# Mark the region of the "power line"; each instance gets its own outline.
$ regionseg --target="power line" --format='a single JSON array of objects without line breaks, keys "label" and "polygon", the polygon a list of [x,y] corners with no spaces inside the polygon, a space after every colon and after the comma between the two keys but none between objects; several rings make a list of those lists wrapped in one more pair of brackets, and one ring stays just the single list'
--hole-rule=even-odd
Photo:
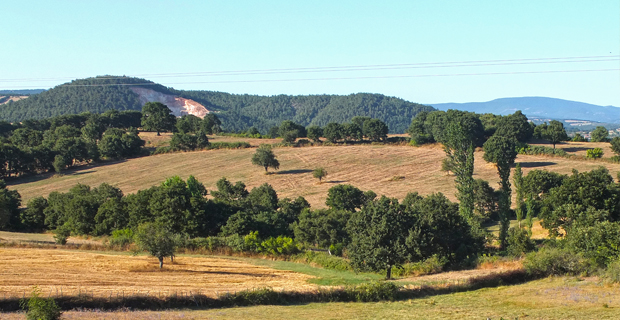
[{"label": "power line", "polygon": [[[447,74],[406,75],[382,76],[348,77],[318,78],[275,79],[249,80],[206,81],[170,83],[167,85],[198,84],[215,84],[238,83],[276,82],[316,81],[345,80],[379,79],[402,78],[445,77],[472,76],[505,75],[534,74],[563,73],[592,72],[620,71],[620,68],[615,68],[613,69],[592,69],[570,70],[533,71],[500,72],[486,73],[469,73]],[[132,84],[98,84],[78,85],[64,84],[59,86],[78,87],[116,86],[146,86],[159,85],[155,83],[136,83]]]},{"label": "power line", "polygon": [[[132,77],[173,77],[177,78],[190,77],[219,76],[232,76],[251,75],[272,74],[322,72],[341,72],[364,71],[387,70],[396,70],[420,68],[439,68],[462,67],[489,66],[501,66],[531,64],[549,64],[570,63],[593,62],[620,61],[620,55],[607,55],[605,56],[593,56],[571,57],[516,59],[498,60],[461,61],[447,62],[414,63],[402,64],[365,65],[349,66],[327,67],[286,68],[284,69],[266,69],[244,70],[179,73],[142,74],[132,75]],[[10,79],[0,79],[0,82],[21,82],[44,81],[54,81],[70,79],[74,79],[78,77],[64,77],[62,78],[32,78]],[[124,76],[122,77],[98,77],[101,79],[111,80],[128,78]]]}]

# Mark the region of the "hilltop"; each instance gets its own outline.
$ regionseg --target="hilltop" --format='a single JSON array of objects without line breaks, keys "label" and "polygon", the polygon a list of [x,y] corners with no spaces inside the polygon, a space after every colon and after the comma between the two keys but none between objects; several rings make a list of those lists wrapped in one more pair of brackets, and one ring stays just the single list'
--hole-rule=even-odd
[{"label": "hilltop", "polygon": [[270,127],[279,125],[283,120],[291,120],[304,126],[313,125],[323,126],[330,122],[346,122],[355,116],[367,116],[379,119],[387,123],[392,133],[402,133],[406,131],[413,117],[420,111],[433,111],[432,107],[411,102],[398,98],[379,94],[361,93],[346,95],[289,95],[263,96],[243,94],[233,94],[213,91],[181,90],[166,87],[145,79],[127,77],[102,76],[92,78],[75,80],[21,100],[8,103],[0,109],[0,119],[7,121],[22,121],[28,119],[38,119],[66,114],[73,114],[85,112],[100,113],[110,109],[125,110],[140,110],[144,102],[157,101],[167,104],[177,116],[185,114],[193,114],[201,117],[210,112],[216,112],[225,130],[238,131],[245,130],[253,126],[263,133],[267,132]]}]

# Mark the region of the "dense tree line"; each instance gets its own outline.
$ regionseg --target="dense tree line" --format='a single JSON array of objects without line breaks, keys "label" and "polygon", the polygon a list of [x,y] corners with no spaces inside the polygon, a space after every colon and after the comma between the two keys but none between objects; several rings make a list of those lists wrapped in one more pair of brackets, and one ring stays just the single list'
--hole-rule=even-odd
[{"label": "dense tree line", "polygon": [[432,107],[409,102],[402,99],[376,94],[359,93],[346,96],[328,95],[293,96],[283,95],[271,96],[239,95],[209,91],[186,91],[167,88],[144,79],[125,77],[116,77],[104,76],[72,81],[23,100],[9,103],[0,109],[0,118],[9,121],[22,121],[28,119],[38,119],[69,114],[78,114],[83,112],[102,113],[111,109],[122,110],[141,110],[142,106],[136,93],[130,87],[141,87],[194,100],[202,104],[209,110],[216,111],[222,122],[221,126],[225,131],[236,132],[243,131],[253,127],[263,134],[267,134],[270,128],[277,126],[284,120],[292,121],[305,127],[311,125],[324,126],[331,122],[343,123],[355,116],[365,116],[379,119],[387,124],[393,133],[404,133],[412,119],[419,111],[433,111]]},{"label": "dense tree line", "polygon": [[54,170],[59,172],[80,163],[96,161],[102,158],[114,159],[132,157],[140,154],[144,141],[140,139],[136,128],[140,126],[141,113],[134,111],[124,111],[110,110],[100,114],[83,113],[78,115],[68,115],[39,120],[27,120],[21,123],[14,123],[0,122],[0,178],[22,175],[28,173],[36,173]]}]

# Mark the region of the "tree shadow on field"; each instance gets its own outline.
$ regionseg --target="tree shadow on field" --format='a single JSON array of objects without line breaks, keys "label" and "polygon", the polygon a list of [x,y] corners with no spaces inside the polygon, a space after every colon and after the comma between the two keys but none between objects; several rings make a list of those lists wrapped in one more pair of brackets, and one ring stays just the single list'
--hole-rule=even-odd
[{"label": "tree shadow on field", "polygon": [[591,148],[581,147],[571,147],[569,148],[564,148],[562,149],[566,152],[574,152],[585,151]]},{"label": "tree shadow on field", "polygon": [[272,278],[277,276],[273,274],[263,273],[249,273],[241,272],[219,271],[208,271],[194,270],[180,269],[178,270],[166,270],[168,271],[182,273],[186,273],[207,274],[211,274],[232,275],[239,275],[255,277],[268,277]]},{"label": "tree shadow on field", "polygon": [[[99,162],[76,166],[63,171],[60,175],[73,176],[87,174],[95,172],[94,168],[126,162],[128,160],[123,159],[119,160],[108,160]],[[28,183],[35,182],[51,178],[59,173],[53,172],[40,173],[36,174],[34,173],[21,176],[17,177],[11,177],[5,178],[7,185],[11,186],[15,186]]]},{"label": "tree shadow on field", "polygon": [[521,162],[519,163],[522,168],[531,168],[548,166],[558,164],[554,162]]},{"label": "tree shadow on field", "polygon": [[331,180],[329,181],[325,181],[325,183],[329,183],[336,184],[344,183],[347,181],[339,180]]},{"label": "tree shadow on field", "polygon": [[314,170],[306,169],[298,169],[296,170],[290,170],[282,171],[278,171],[277,174],[300,174],[312,172]]}]

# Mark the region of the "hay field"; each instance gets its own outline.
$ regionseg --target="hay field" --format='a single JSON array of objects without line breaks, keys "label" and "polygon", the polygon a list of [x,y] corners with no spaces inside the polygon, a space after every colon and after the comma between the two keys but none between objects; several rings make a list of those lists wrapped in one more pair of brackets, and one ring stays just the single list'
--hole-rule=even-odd
[{"label": "hay field", "polygon": [[[340,183],[351,184],[363,190],[372,190],[378,194],[402,199],[407,193],[416,191],[424,195],[440,191],[454,202],[455,198],[454,177],[440,171],[441,162],[445,155],[440,145],[433,145],[418,147],[386,145],[354,145],[350,146],[321,146],[297,148],[275,148],[274,152],[280,162],[280,168],[276,174],[265,175],[262,168],[251,165],[250,160],[255,149],[212,150],[182,153],[164,154],[93,166],[87,166],[72,170],[63,175],[43,174],[9,181],[9,188],[19,191],[25,203],[35,196],[46,196],[53,191],[66,191],[78,183],[96,186],[104,181],[120,188],[127,194],[159,184],[168,177],[178,175],[185,179],[192,174],[209,189],[213,190],[217,181],[223,176],[232,181],[243,181],[249,189],[267,182],[274,187],[280,198],[303,196],[315,207],[323,208],[328,188]],[[581,171],[592,170],[602,165],[608,168],[614,177],[620,169],[620,165],[603,161],[543,156],[519,155],[516,161],[521,163],[525,174],[534,169],[542,169],[569,174],[574,167]],[[482,159],[483,151],[477,150],[474,177],[489,181],[494,188],[499,180],[495,167]],[[323,166],[329,174],[321,185],[312,176],[312,169]],[[394,177],[404,177],[396,182]]]},{"label": "hay field", "polygon": [[[619,285],[606,285],[591,281],[564,277],[556,277],[526,283],[519,285],[481,289],[473,291],[448,294],[404,301],[368,303],[314,303],[289,306],[264,306],[203,310],[133,311],[104,312],[100,311],[70,311],[63,313],[63,319],[222,319],[400,319],[548,319],[618,319],[620,304],[620,296],[616,293],[620,289]],[[23,314],[11,313],[3,316],[11,320],[23,319]]]},{"label": "hay field", "polygon": [[219,293],[232,292],[255,288],[270,287],[276,290],[295,290],[302,291],[316,289],[315,285],[309,284],[306,280],[313,277],[304,274],[254,265],[243,261],[221,257],[193,257],[181,256],[176,258],[174,264],[165,260],[164,267],[160,272],[157,259],[145,256],[132,256],[128,254],[115,254],[54,249],[0,248],[0,295],[8,297],[27,295],[36,284],[46,296],[51,292],[53,296],[83,294],[106,297],[120,295],[147,294],[165,296],[177,294],[199,293],[214,297]]}]

